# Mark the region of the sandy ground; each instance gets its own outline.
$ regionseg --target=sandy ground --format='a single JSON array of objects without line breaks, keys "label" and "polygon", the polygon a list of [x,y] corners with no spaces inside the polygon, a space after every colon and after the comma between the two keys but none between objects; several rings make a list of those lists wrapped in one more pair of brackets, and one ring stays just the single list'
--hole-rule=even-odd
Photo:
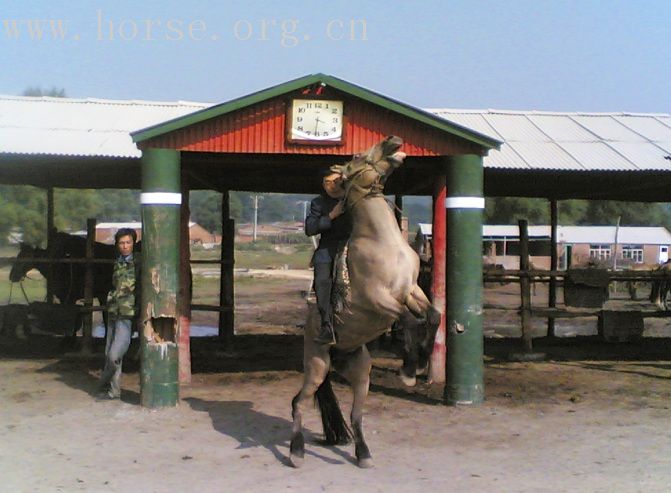
[{"label": "sandy ground", "polygon": [[[396,492],[433,490],[480,492],[669,492],[671,488],[671,344],[668,334],[636,343],[607,344],[589,337],[536,342],[536,348],[547,353],[547,361],[536,363],[507,362],[506,354],[519,347],[518,341],[504,338],[486,339],[486,402],[479,407],[458,408],[441,405],[442,386],[422,383],[411,390],[400,385],[394,373],[399,362],[384,350],[377,353],[364,426],[376,466],[362,471],[354,465],[353,446],[328,447],[320,444],[321,430],[316,410],[307,416],[307,456],[302,470],[290,468],[287,459],[291,426],[290,401],[300,386],[301,343],[296,326],[305,316],[281,311],[277,292],[260,304],[253,293],[239,293],[238,301],[257,300],[257,310],[240,309],[238,323],[268,335],[240,335],[232,354],[225,351],[215,339],[193,341],[194,377],[191,385],[182,387],[180,405],[175,409],[149,410],[139,406],[137,362],[127,361],[122,401],[97,402],[92,398],[102,361],[101,353],[89,358],[59,355],[53,337],[0,343],[0,492],[100,491],[127,492],[217,491]],[[336,390],[346,410],[351,402],[347,387],[336,383]],[[297,279],[289,292],[303,288],[304,282]],[[265,332],[266,320],[281,320]],[[510,294],[503,287],[500,299]],[[300,306],[295,299],[288,306]]]}]

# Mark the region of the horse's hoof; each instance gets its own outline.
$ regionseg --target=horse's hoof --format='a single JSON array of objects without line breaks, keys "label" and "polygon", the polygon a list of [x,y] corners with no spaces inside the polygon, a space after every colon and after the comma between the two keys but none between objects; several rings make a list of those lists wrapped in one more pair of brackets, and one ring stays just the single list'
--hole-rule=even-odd
[{"label": "horse's hoof", "polygon": [[400,371],[399,374],[401,380],[405,386],[411,387],[415,386],[417,381],[416,376],[409,377],[402,372],[404,371]]},{"label": "horse's hoof", "polygon": [[295,468],[300,468],[303,464],[304,460],[304,456],[300,456],[291,454],[290,457],[290,464]]},{"label": "horse's hoof", "polygon": [[368,457],[369,458],[364,458],[358,459],[357,463],[358,467],[362,468],[363,469],[368,469],[374,467],[374,464],[372,458]]}]

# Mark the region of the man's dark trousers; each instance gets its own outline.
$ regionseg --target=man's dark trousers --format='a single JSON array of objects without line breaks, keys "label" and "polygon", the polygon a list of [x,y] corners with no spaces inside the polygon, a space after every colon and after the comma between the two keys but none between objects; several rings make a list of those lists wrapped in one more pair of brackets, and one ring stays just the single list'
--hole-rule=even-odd
[{"label": "man's dark trousers", "polygon": [[323,322],[328,321],[332,324],[332,317],[331,294],[333,278],[332,277],[332,262],[327,263],[320,263],[314,264],[314,287],[319,311]]}]

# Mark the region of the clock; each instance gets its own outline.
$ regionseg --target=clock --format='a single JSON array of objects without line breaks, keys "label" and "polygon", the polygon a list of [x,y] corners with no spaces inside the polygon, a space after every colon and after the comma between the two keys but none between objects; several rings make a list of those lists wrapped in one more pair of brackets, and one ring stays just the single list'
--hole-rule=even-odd
[{"label": "clock", "polygon": [[292,143],[325,144],[342,142],[343,134],[343,101],[320,99],[293,99],[288,114],[288,125],[287,133],[288,141]]}]

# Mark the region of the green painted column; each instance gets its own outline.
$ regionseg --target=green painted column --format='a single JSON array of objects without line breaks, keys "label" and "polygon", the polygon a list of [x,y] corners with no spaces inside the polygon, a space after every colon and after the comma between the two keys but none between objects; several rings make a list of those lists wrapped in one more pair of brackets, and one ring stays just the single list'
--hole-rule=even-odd
[{"label": "green painted column", "polygon": [[446,270],[447,310],[446,324],[447,338],[446,384],[444,394],[445,403],[451,405],[472,405],[481,403],[484,399],[482,271],[482,219],[484,206],[482,157],[477,155],[461,155],[448,158],[447,173],[447,191],[445,203],[447,220],[447,266]]},{"label": "green painted column", "polygon": [[142,192],[141,196],[143,232],[142,237],[142,262],[141,365],[141,404],[146,407],[157,408],[177,405],[179,397],[177,329],[178,318],[177,303],[180,243],[179,245],[181,196],[180,189],[180,153],[174,150],[149,148],[143,150],[142,163]]}]

